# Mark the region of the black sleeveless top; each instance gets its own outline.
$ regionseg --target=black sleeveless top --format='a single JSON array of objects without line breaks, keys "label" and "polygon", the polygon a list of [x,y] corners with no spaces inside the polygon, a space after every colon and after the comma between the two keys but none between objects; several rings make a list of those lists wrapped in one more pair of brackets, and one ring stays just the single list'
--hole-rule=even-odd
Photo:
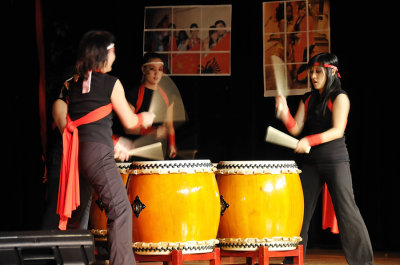
[{"label": "black sleeveless top", "polygon": [[[82,78],[79,78],[76,83],[73,79],[69,82],[69,101],[68,110],[71,120],[75,120],[98,108],[108,104],[112,101],[110,98],[115,84],[117,80],[117,78],[107,74],[92,72],[90,92],[82,95]],[[79,142],[97,142],[105,144],[113,148],[112,133],[112,128],[113,120],[112,122],[113,112],[112,112],[104,118],[92,123],[82,125],[78,127],[79,137]]]},{"label": "black sleeveless top", "polygon": [[[139,113],[145,111],[149,111],[151,100],[153,96],[154,90],[146,88],[144,90],[143,100],[139,110],[137,110],[138,112]],[[127,91],[125,91],[127,100],[129,102],[137,109],[137,108],[136,104],[139,96],[138,95],[140,85]]]},{"label": "black sleeveless top", "polygon": [[[113,130],[114,134],[121,135],[125,137],[129,138],[132,140],[134,140],[140,137],[140,135],[128,134],[126,134],[122,125],[118,117],[115,117],[113,126]],[[138,99],[138,93],[140,85],[136,87],[132,87],[132,88],[125,89],[125,96],[128,102],[134,106],[137,112],[137,108],[136,104]],[[143,98],[142,104],[140,108],[138,113],[149,110],[150,105],[154,90],[149,89],[145,88],[145,92]]]},{"label": "black sleeveless top", "polygon": [[[301,134],[301,138],[309,135],[321,133],[331,128],[332,128],[332,105],[336,98],[340,94],[348,94],[343,90],[338,90],[333,92],[325,109],[322,109],[322,100],[318,91],[315,90],[307,93],[303,96],[302,100],[305,105],[306,117],[303,130]],[[344,136],[338,139],[318,145],[312,147],[309,154],[299,154],[298,158],[299,162],[308,163],[326,163],[344,161],[349,161],[349,157],[345,141],[345,137]]]}]

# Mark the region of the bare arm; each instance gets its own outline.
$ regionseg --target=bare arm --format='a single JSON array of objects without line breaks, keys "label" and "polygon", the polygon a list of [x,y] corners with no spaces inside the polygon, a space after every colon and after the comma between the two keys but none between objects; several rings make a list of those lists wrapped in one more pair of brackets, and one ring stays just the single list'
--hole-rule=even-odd
[{"label": "bare arm", "polygon": [[55,123],[61,134],[62,134],[66,125],[67,121],[67,103],[60,99],[57,99],[53,104],[52,109],[52,113],[53,119]]},{"label": "bare arm", "polygon": [[[124,128],[125,133],[130,134],[136,135],[140,135],[140,126],[139,128],[129,129]],[[132,112],[136,113],[135,112],[135,108],[132,104],[128,102],[130,109],[131,107]]]},{"label": "bare arm", "polygon": [[[302,100],[301,100],[298,107],[296,114],[294,118],[295,123],[293,127],[289,126],[288,130],[292,135],[296,136],[300,134],[304,126],[305,116],[305,106]],[[282,96],[280,96],[280,95],[276,97],[276,109],[278,109],[279,104],[282,108],[282,109],[278,118],[288,127],[288,123],[290,123],[291,116],[290,111],[288,107],[286,99]]]},{"label": "bare arm", "polygon": [[168,134],[169,140],[168,138],[169,144],[169,156],[170,158],[174,158],[176,156],[177,152],[177,150],[175,142],[175,132],[173,120],[174,114],[174,103],[173,103],[168,107],[167,112],[166,122],[165,124],[167,128],[168,132]]},{"label": "bare arm", "polygon": [[305,106],[302,100],[301,100],[299,104],[299,105],[298,109],[294,118],[296,122],[296,125],[290,130],[289,131],[292,135],[297,136],[302,132],[304,126],[305,116]]},{"label": "bare arm", "polygon": [[130,130],[134,129],[138,124],[139,123],[139,119],[137,115],[133,112],[130,106],[125,97],[125,93],[122,85],[120,81],[118,80],[117,80],[114,86],[113,91],[111,95],[111,101],[113,105],[113,109],[119,118],[121,122],[121,123],[125,129]]},{"label": "bare arm", "polygon": [[338,95],[333,104],[332,113],[332,127],[328,130],[322,133],[321,136],[322,143],[328,142],[343,137],[347,123],[347,120],[350,108],[350,102],[348,96],[344,94]]}]

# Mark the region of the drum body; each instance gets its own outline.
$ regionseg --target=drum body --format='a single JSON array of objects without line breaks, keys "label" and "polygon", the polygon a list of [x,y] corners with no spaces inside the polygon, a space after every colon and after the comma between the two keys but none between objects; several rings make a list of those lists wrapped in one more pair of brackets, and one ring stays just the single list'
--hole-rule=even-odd
[{"label": "drum body", "polygon": [[198,253],[211,252],[215,246],[220,217],[220,202],[218,189],[213,166],[209,160],[175,160],[171,161],[156,161],[132,162],[132,173],[129,178],[127,186],[128,196],[133,209],[133,246],[136,253],[148,255],[163,254],[168,254],[174,249],[180,249],[185,253]]},{"label": "drum body", "polygon": [[[90,212],[90,219],[91,231],[94,236],[96,240],[107,240],[107,219],[104,207],[98,197],[97,193],[93,191]],[[123,163],[116,163],[121,176],[123,182],[125,187],[127,182],[130,171],[131,162],[127,162]]]},{"label": "drum body", "polygon": [[299,236],[301,231],[304,211],[304,201],[302,188],[299,176],[299,171],[294,161],[223,161],[217,164],[216,178],[221,196],[221,217],[218,236],[222,249],[244,251],[257,249],[261,245],[268,246],[270,250],[286,250],[296,248],[298,243],[301,239]]}]

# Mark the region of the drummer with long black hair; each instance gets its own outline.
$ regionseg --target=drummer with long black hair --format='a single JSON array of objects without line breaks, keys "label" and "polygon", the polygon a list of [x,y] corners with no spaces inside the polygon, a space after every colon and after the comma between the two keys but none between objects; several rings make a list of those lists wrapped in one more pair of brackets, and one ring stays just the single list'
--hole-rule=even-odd
[{"label": "drummer with long black hair", "polygon": [[[276,96],[276,108],[282,108],[279,117],[292,135],[301,137],[294,152],[301,154],[297,158],[298,165],[302,172],[300,176],[304,194],[304,217],[301,235],[305,253],[307,245],[310,222],[323,186],[326,183],[330,193],[337,218],[342,246],[348,264],[374,264],[372,247],[367,229],[354,198],[348,153],[344,135],[351,103],[347,94],[341,87],[340,76],[338,69],[338,58],[332,53],[322,53],[311,58],[308,65],[312,88],[311,92],[306,93],[300,101],[295,117],[292,117],[285,98],[281,96]],[[311,148],[310,154],[305,153]]]}]

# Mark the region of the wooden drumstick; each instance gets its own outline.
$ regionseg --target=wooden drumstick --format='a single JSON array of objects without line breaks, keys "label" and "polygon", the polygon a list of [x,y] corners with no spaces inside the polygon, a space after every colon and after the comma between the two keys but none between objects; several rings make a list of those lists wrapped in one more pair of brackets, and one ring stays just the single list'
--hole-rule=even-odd
[{"label": "wooden drumstick", "polygon": [[[286,98],[288,96],[289,92],[286,75],[286,68],[284,63],[282,59],[276,55],[272,55],[271,58],[272,65],[274,73],[276,88],[277,94],[282,96]],[[281,104],[279,104],[276,113],[276,117],[279,117],[282,109],[283,108]]]},{"label": "wooden drumstick", "polygon": [[[293,137],[274,128],[270,126],[267,129],[266,140],[267,142],[294,149],[296,148],[299,140]],[[311,146],[306,152],[306,153],[310,153]]]},{"label": "wooden drumstick", "polygon": [[165,102],[162,95],[160,91],[155,91],[150,102],[149,111],[155,114],[155,117],[153,123],[162,123],[170,121],[175,122],[183,122],[187,120],[187,116],[180,92],[173,80],[167,75],[163,74],[163,75],[158,85],[168,97],[170,105],[166,112],[165,107]]},{"label": "wooden drumstick", "polygon": [[151,99],[148,111],[155,114],[155,119],[154,117],[153,123],[163,123],[165,119],[165,103],[163,99],[161,94],[157,91],[154,91]]},{"label": "wooden drumstick", "polygon": [[129,155],[131,156],[135,156],[154,160],[164,160],[164,156],[163,154],[161,141],[156,143],[136,148],[129,151]]}]

